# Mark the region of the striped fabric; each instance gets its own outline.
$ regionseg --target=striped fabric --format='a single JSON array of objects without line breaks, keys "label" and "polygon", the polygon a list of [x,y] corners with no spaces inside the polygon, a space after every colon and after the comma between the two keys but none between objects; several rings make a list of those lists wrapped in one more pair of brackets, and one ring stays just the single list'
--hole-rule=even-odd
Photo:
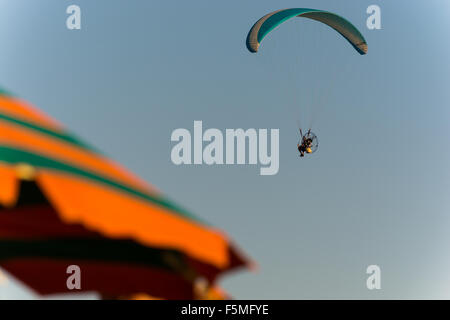
[{"label": "striped fabric", "polygon": [[163,196],[159,191],[122,168],[76,137],[68,133],[61,125],[35,109],[22,100],[0,92],[0,206],[13,208],[19,198],[19,185],[21,180],[31,180],[35,182],[57,213],[62,221],[68,224],[78,224],[112,239],[131,239],[144,246],[181,251],[192,259],[222,271],[235,267],[248,264],[247,260],[238,254],[224,233],[205,223]]},{"label": "striped fabric", "polygon": [[[82,271],[82,291],[96,291],[105,299],[130,299],[138,293],[166,299],[197,299],[202,297],[197,294],[196,285],[198,279],[206,279],[208,284],[214,284],[217,276],[223,274],[223,270],[187,257],[178,251],[144,246],[130,239],[112,239],[103,236],[99,233],[88,229],[81,224],[69,224],[61,222],[59,215],[53,207],[41,201],[43,197],[34,182],[22,182],[19,203],[15,208],[0,210],[0,266],[36,292],[42,295],[71,293],[65,283],[67,266],[78,265]],[[231,256],[232,260],[230,269],[238,265],[235,257]]]}]

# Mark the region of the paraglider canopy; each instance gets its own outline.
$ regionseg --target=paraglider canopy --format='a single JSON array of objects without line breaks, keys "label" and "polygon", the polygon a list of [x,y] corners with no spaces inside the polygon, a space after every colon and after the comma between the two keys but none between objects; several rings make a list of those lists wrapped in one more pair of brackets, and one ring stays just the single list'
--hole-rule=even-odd
[{"label": "paraglider canopy", "polygon": [[259,19],[252,27],[248,34],[246,44],[249,51],[254,53],[258,52],[260,44],[266,35],[282,23],[294,17],[300,17],[312,19],[323,23],[334,29],[350,42],[350,43],[362,56],[368,52],[368,47],[364,38],[357,28],[347,20],[340,16],[330,12],[320,10],[304,8],[293,8],[291,9],[285,9],[272,12]]}]

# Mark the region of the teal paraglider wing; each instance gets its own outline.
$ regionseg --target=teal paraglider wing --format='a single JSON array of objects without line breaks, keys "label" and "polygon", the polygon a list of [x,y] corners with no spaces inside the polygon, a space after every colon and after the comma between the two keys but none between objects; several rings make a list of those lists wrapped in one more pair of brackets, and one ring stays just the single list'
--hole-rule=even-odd
[{"label": "teal paraglider wing", "polygon": [[347,20],[342,17],[330,12],[320,10],[303,8],[293,8],[291,9],[285,9],[272,12],[259,19],[253,26],[248,34],[246,43],[249,51],[254,53],[258,51],[260,44],[264,37],[279,25],[288,20],[295,17],[300,17],[312,19],[323,23],[334,29],[350,42],[350,43],[362,56],[368,52],[368,46],[361,32],[352,24]]}]

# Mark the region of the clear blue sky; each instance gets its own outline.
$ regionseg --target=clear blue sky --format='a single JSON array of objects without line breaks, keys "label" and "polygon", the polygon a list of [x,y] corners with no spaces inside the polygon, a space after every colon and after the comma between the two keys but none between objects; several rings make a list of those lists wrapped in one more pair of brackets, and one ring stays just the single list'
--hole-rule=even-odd
[{"label": "clear blue sky", "polygon": [[[450,36],[450,4],[445,1],[380,1],[370,0],[326,1],[255,1],[71,0],[0,0],[0,85],[31,102],[195,213],[225,230],[261,266],[258,273],[243,272],[224,278],[221,285],[237,298],[299,299],[308,298],[450,298],[450,175],[449,126]],[[170,133],[177,128],[192,128],[194,120],[202,120],[205,128],[280,128],[280,172],[274,176],[260,176],[258,166],[174,166],[170,160]],[[361,29],[369,45],[369,55],[361,57],[332,30],[302,18],[288,23],[264,41],[260,56],[251,54],[245,49],[245,38],[249,28],[261,16],[277,8],[310,7],[340,13]],[[320,138],[319,152],[301,161],[296,151],[297,138],[295,116],[306,115],[315,89],[317,95],[330,94],[314,118],[314,130]],[[68,31],[65,26],[66,6],[77,3],[82,9],[82,31]],[[370,291],[365,288],[366,266],[378,264],[382,271],[382,291]],[[376,3],[382,8],[382,31],[366,29],[366,7]],[[1,289],[2,297],[27,297],[16,286]]]}]

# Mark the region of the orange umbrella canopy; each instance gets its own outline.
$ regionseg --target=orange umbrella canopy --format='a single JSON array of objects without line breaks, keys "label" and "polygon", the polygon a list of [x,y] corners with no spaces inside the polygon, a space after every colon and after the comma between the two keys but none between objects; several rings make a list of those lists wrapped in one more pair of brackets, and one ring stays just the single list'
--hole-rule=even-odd
[{"label": "orange umbrella canopy", "polygon": [[[0,250],[9,254],[0,254],[0,265],[42,293],[61,292],[67,274],[60,275],[53,282],[42,277],[42,271],[55,275],[68,263],[81,265],[84,273],[86,269],[91,281],[86,281],[88,289],[105,292],[113,295],[144,293],[164,298],[191,298],[186,295],[172,295],[164,290],[157,291],[159,287],[179,288],[179,292],[190,292],[193,279],[203,277],[212,281],[223,272],[251,264],[236,249],[224,233],[200,220],[165,197],[155,188],[147,184],[69,133],[59,124],[21,100],[5,93],[0,93],[0,208]],[[123,275],[126,279],[119,284],[106,286],[107,278],[98,277],[109,273],[113,276]],[[28,270],[31,263],[39,264],[41,272]],[[132,280],[132,274],[141,276]]]}]

